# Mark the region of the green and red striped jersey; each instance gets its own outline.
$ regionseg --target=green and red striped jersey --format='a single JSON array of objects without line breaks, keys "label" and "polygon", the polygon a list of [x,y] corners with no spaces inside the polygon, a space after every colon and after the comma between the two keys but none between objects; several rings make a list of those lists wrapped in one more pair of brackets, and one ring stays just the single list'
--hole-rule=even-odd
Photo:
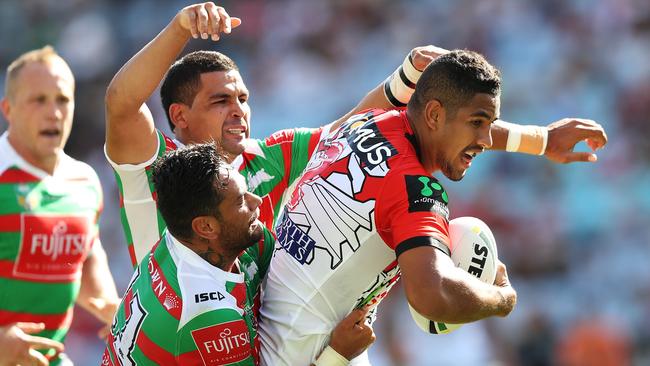
[{"label": "green and red striped jersey", "polygon": [[258,365],[259,341],[257,335],[257,320],[260,304],[260,285],[268,269],[273,252],[274,236],[266,229],[263,239],[243,252],[236,262],[234,272],[227,272],[213,266],[177,240],[167,231],[136,269],[113,323],[107,346],[102,359],[102,365]]},{"label": "green and red striped jersey", "polygon": [[[250,139],[244,153],[236,158],[232,165],[246,178],[248,189],[262,198],[263,202],[260,208],[260,219],[269,230],[273,230],[273,225],[282,205],[289,188],[302,173],[319,142],[323,128],[312,129],[301,128],[279,131],[264,140]],[[147,254],[153,244],[159,240],[166,225],[157,209],[150,168],[153,163],[167,151],[179,148],[183,144],[168,137],[158,130],[158,148],[156,154],[147,161],[140,164],[116,164],[106,155],[114,170],[120,192],[121,217],[133,266]]]},{"label": "green and red striped jersey", "polygon": [[[0,326],[15,322],[43,322],[46,329],[36,335],[63,342],[69,327],[75,301],[79,292],[82,264],[94,245],[99,246],[97,221],[102,208],[102,190],[96,173],[90,166],[63,154],[52,176],[24,161],[11,146],[5,133],[0,138]],[[50,364],[57,365],[59,361],[57,356]]]}]

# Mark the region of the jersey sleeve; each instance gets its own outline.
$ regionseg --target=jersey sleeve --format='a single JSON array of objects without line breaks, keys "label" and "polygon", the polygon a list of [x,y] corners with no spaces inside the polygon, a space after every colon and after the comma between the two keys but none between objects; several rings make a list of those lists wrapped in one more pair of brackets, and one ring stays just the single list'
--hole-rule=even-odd
[{"label": "jersey sleeve", "polygon": [[448,196],[441,184],[433,177],[414,170],[413,174],[395,171],[386,176],[383,188],[386,193],[380,194],[376,206],[377,210],[376,217],[378,231],[388,246],[395,250],[397,256],[407,250],[421,246],[433,246],[449,255],[450,251]]},{"label": "jersey sleeve", "polygon": [[157,130],[158,142],[158,147],[155,154],[145,162],[138,164],[117,164],[111,160],[105,150],[105,156],[113,169],[119,190],[120,208],[121,219],[133,267],[148,253],[151,248],[159,239],[166,225],[157,209],[153,184],[151,178],[150,166],[168,150],[174,150],[176,146],[173,141],[161,132]]}]

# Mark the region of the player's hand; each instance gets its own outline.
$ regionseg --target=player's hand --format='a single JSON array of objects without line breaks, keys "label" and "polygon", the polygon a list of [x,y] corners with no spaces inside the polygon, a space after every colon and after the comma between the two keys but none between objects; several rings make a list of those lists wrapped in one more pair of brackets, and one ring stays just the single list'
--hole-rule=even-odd
[{"label": "player's hand", "polygon": [[596,154],[588,152],[574,152],[575,145],[584,140],[590,148],[594,151],[603,147],[607,142],[607,136],[602,126],[594,121],[589,119],[565,118],[552,123],[548,125],[548,140],[545,155],[549,160],[558,163],[585,162],[594,162],[598,160]]},{"label": "player's hand", "polygon": [[423,46],[414,48],[411,52],[411,56],[413,63],[413,65],[417,70],[422,71],[435,59],[440,56],[449,52],[448,50],[438,47],[432,45]]},{"label": "player's hand", "polygon": [[47,350],[54,349],[58,354],[64,350],[64,346],[59,342],[46,338],[29,335],[44,330],[45,325],[42,323],[23,323],[19,322],[2,327],[0,327],[0,355],[0,366],[29,365],[47,366],[49,363],[45,356],[36,350]]},{"label": "player's hand", "polygon": [[502,312],[501,316],[505,316],[509,314],[514,308],[516,304],[517,300],[517,295],[509,280],[506,267],[504,263],[497,259],[497,271],[494,283],[495,286],[498,286],[500,291],[503,298],[502,308]]},{"label": "player's hand", "polygon": [[369,324],[366,324],[366,316],[370,307],[363,308],[354,310],[339,323],[332,332],[329,344],[334,350],[347,359],[350,360],[364,352],[376,339],[373,329]]},{"label": "player's hand", "polygon": [[87,310],[94,315],[94,316],[105,324],[97,333],[99,338],[106,339],[109,333],[113,318],[120,304],[121,299],[117,298],[117,299],[89,298]]},{"label": "player's hand", "polygon": [[209,36],[214,42],[220,39],[220,33],[230,34],[233,28],[235,28],[241,24],[241,19],[234,17],[230,17],[223,7],[218,6],[211,2],[206,2],[188,6],[180,10],[175,19],[183,30],[189,31],[193,38],[197,38],[208,39]]}]

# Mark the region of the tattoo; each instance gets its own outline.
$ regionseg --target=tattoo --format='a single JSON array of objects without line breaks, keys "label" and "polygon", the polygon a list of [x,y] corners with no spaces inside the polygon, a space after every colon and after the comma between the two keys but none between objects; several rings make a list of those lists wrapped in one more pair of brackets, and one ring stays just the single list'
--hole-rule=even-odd
[{"label": "tattoo", "polygon": [[222,267],[224,263],[224,258],[220,253],[213,251],[213,249],[208,247],[204,252],[200,253],[198,253],[198,255],[212,265],[219,268],[223,269]]}]

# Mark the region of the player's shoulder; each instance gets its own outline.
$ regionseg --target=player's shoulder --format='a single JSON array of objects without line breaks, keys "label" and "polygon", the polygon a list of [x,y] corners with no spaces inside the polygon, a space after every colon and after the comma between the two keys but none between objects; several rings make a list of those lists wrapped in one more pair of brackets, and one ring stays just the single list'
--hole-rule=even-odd
[{"label": "player's shoulder", "polygon": [[67,180],[82,181],[86,180],[94,184],[101,185],[96,170],[92,166],[85,162],[74,158],[66,154],[63,153],[60,165],[57,169],[61,169],[62,176]]}]

